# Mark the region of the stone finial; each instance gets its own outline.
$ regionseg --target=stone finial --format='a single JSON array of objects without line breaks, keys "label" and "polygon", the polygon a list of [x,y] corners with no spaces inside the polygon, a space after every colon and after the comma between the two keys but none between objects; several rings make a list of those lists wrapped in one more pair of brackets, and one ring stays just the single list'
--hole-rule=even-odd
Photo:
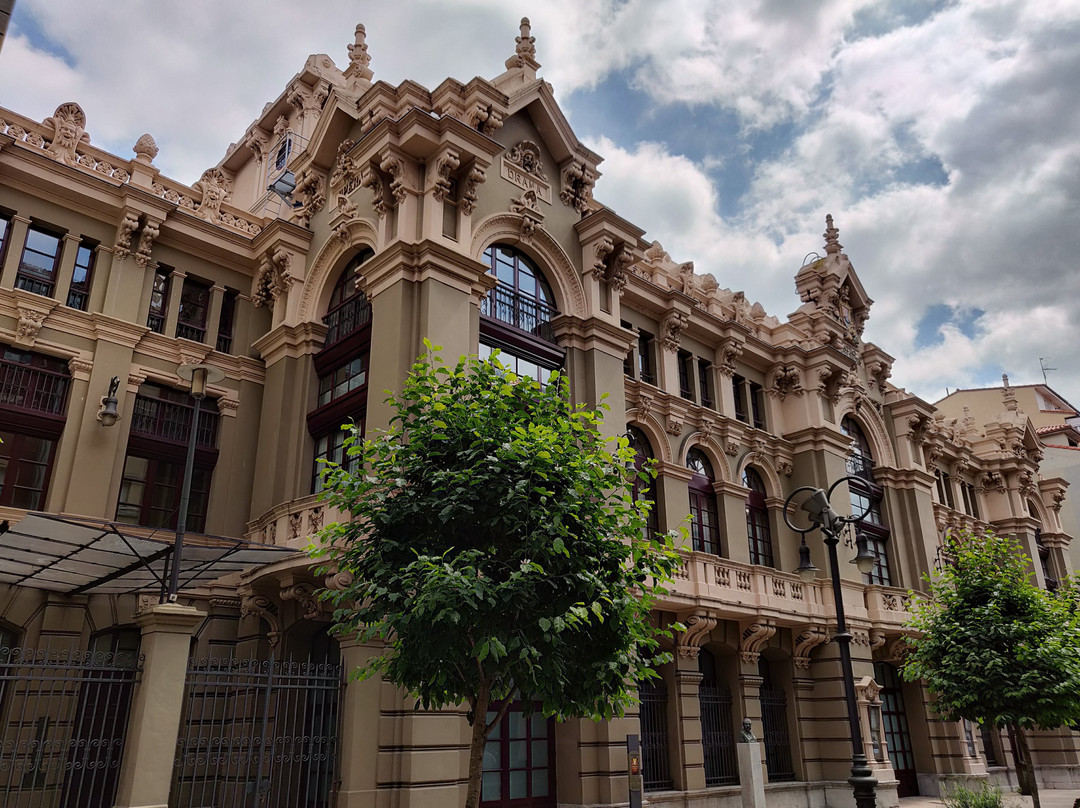
[{"label": "stone finial", "polygon": [[1003,374],[1002,377],[1003,384],[1002,395],[1003,402],[1007,410],[1015,412],[1018,408],[1018,404],[1015,391],[1011,388],[1007,374]]},{"label": "stone finial", "polygon": [[526,56],[535,58],[535,37],[531,37],[531,25],[530,21],[527,17],[523,17],[520,22],[520,35],[515,38],[516,46],[516,53],[521,56]]},{"label": "stone finial", "polygon": [[141,162],[150,163],[158,155],[159,150],[153,137],[149,133],[145,133],[138,138],[136,143],[133,147],[133,151],[136,155],[136,159]]},{"label": "stone finial", "polygon": [[842,250],[842,246],[838,240],[839,230],[834,226],[832,214],[826,215],[826,230],[824,234],[826,251],[829,255],[838,253]]},{"label": "stone finial", "polygon": [[374,76],[369,67],[371,59],[366,42],[366,27],[362,24],[358,24],[355,29],[355,43],[347,46],[351,69],[362,77],[369,80]]},{"label": "stone finial", "polygon": [[520,34],[515,39],[516,45],[515,54],[508,59],[505,64],[508,69],[521,68],[529,68],[532,73],[540,66],[536,60],[535,37],[531,36],[531,23],[527,17],[523,17],[520,22]]}]

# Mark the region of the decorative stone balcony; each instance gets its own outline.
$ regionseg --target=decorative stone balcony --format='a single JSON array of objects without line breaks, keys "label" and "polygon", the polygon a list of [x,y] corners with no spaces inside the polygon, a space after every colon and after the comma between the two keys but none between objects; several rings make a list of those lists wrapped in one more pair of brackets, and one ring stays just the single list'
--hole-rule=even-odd
[{"label": "decorative stone balcony", "polygon": [[874,585],[870,585],[865,588],[864,592],[867,614],[874,627],[886,630],[900,630],[911,616],[912,596],[907,590],[895,587],[889,587]]},{"label": "decorative stone balcony", "polygon": [[304,550],[310,543],[314,534],[325,525],[346,518],[342,512],[320,500],[318,495],[311,495],[277,505],[258,518],[247,524],[244,538],[249,541],[274,545],[292,547],[298,550]]}]

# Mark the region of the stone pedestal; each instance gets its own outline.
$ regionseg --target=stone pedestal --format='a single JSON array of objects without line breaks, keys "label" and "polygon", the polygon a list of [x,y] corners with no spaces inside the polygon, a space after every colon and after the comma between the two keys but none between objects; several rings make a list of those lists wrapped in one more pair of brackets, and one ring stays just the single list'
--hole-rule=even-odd
[{"label": "stone pedestal", "polygon": [[742,742],[737,745],[737,752],[742,801],[743,808],[766,808],[764,788],[764,779],[760,744],[756,742]]}]

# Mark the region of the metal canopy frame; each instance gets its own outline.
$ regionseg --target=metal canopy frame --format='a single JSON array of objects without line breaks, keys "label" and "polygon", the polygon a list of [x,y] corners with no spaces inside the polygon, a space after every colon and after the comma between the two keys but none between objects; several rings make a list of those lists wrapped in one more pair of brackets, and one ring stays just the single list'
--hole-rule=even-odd
[{"label": "metal canopy frame", "polygon": [[[17,524],[0,533],[0,583],[43,589],[68,594],[127,593],[157,591],[164,595],[169,580],[174,552],[173,539],[134,535],[125,531],[126,527],[111,522],[30,512]],[[185,542],[179,570],[182,588],[281,560],[299,554],[296,549],[260,544],[226,537],[198,536]]]}]

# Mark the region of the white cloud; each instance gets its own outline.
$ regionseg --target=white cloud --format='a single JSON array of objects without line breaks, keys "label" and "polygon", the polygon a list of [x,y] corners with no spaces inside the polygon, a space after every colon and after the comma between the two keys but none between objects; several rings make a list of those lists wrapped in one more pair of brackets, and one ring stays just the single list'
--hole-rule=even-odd
[{"label": "white cloud", "polygon": [[[543,74],[562,93],[624,78],[661,108],[674,102],[694,105],[695,115],[673,120],[672,127],[711,127],[715,110],[737,111],[744,132],[729,148],[696,162],[660,142],[634,143],[625,139],[626,122],[613,118],[591,145],[606,157],[597,196],[664,244],[676,260],[688,260],[782,316],[797,306],[792,279],[806,253],[821,248],[825,213],[834,213],[845,247],[875,303],[866,335],[898,358],[894,381],[930,398],[960,384],[992,382],[987,368],[1000,363],[1018,383],[1038,381],[1038,356],[1047,356],[1058,369],[1050,381],[1066,397],[1080,402],[1080,275],[1075,264],[1080,253],[1080,84],[1080,6],[1069,0],[961,0],[948,4],[829,0],[815,4],[790,0],[557,0],[537,5],[478,0],[448,4],[427,0],[391,4],[332,0],[317,7],[278,2],[192,0],[184,5],[54,0],[19,4],[0,59],[0,104],[40,120],[70,99],[84,106],[93,143],[125,156],[142,131],[153,133],[162,150],[156,161],[167,175],[189,182],[213,164],[312,53],[326,53],[343,65],[355,22],[365,22],[376,78],[396,83],[407,77],[433,87],[445,77],[497,76],[512,51],[519,17],[530,15]],[[756,166],[746,194],[736,201],[715,179],[727,165],[755,159],[753,134],[778,123],[795,127],[789,142]],[[947,325],[937,346],[921,350],[915,346],[918,319],[927,307],[943,304],[986,311],[971,337]],[[31,17],[73,64],[28,43],[18,22]],[[902,18],[913,7],[926,13],[910,22]]]}]

